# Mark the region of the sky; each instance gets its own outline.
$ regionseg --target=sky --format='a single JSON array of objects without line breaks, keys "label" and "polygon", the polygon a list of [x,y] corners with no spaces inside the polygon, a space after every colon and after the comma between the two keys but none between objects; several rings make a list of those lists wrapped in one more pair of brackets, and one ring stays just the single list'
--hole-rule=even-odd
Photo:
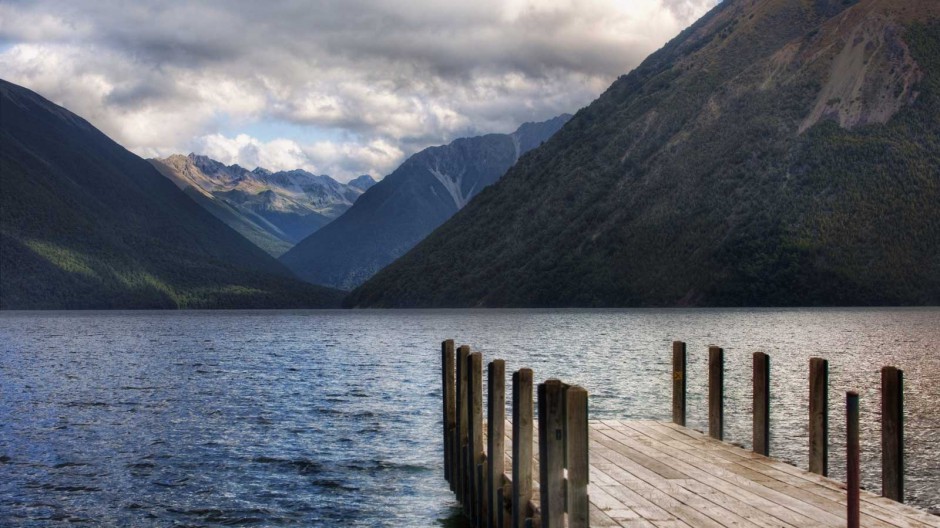
[{"label": "sky", "polygon": [[464,137],[493,132],[509,133],[524,122],[545,120],[565,112],[574,113],[713,6],[717,0],[334,0],[153,0],[0,0],[0,78],[25,86],[85,118],[126,148],[145,158],[196,151],[228,164],[283,170],[300,168],[346,181],[364,173],[380,179],[416,151]]}]

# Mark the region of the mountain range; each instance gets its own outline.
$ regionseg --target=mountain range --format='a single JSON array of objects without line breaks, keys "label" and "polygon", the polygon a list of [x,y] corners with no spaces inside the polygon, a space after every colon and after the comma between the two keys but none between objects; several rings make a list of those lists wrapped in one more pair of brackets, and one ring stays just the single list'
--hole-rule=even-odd
[{"label": "mountain range", "polygon": [[147,162],[123,148],[80,117],[22,87],[0,80],[0,309],[203,308],[335,307],[341,299],[341,292],[300,282],[288,269],[202,208]]},{"label": "mountain range", "polygon": [[743,306],[940,304],[940,72],[940,2],[897,0],[725,0],[629,73],[616,80],[599,98],[576,114],[556,135],[521,159],[499,182],[489,187],[423,241],[348,296],[347,306]]},{"label": "mountain range", "polygon": [[300,277],[313,283],[351,290],[406,252],[468,203],[485,188],[494,183],[524,154],[550,138],[572,116],[565,114],[543,122],[523,124],[511,134],[494,134],[458,139],[449,144],[425,149],[411,156],[398,168],[365,193],[343,214],[299,243],[279,259]]},{"label": "mountain range", "polygon": [[363,175],[344,185],[328,176],[312,174],[303,170],[272,172],[260,167],[251,171],[237,165],[227,166],[205,156],[191,154],[187,156],[175,155],[162,159],[149,159],[150,163],[205,209],[273,256],[278,257],[300,241],[345,212],[361,194],[376,183],[369,175]]}]

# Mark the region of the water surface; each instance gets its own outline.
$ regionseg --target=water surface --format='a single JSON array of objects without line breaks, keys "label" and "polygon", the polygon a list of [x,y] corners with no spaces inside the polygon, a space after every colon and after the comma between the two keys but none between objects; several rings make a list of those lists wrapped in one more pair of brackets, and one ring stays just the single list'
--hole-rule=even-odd
[{"label": "water surface", "polygon": [[844,391],[859,390],[862,401],[864,486],[880,490],[878,405],[879,367],[892,363],[906,372],[907,502],[929,508],[940,508],[940,462],[932,449],[940,440],[940,309],[864,309],[710,310],[518,310],[1,313],[0,323],[0,526],[47,526],[82,521],[92,525],[179,526],[284,525],[313,526],[438,526],[454,515],[456,506],[443,480],[440,441],[440,341],[448,336],[484,352],[485,360],[500,357],[507,361],[507,373],[524,366],[534,369],[537,381],[554,376],[588,388],[592,418],[669,419],[671,340],[686,340],[689,352],[689,426],[706,429],[705,368],[709,343],[726,348],[726,434],[729,440],[750,446],[750,353],[760,350],[772,355],[772,454],[805,468],[807,455],[806,404],[808,358],[818,356],[830,359],[831,474],[842,477]]}]

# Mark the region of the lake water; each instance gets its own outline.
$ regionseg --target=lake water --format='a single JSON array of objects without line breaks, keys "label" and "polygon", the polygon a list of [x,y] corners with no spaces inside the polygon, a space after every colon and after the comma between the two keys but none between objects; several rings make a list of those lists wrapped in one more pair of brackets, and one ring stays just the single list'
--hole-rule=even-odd
[{"label": "lake water", "polygon": [[504,358],[509,372],[522,367],[534,368],[536,380],[557,377],[589,389],[591,418],[670,419],[671,340],[686,340],[689,352],[689,426],[706,429],[705,390],[707,345],[722,345],[726,352],[726,436],[749,447],[751,352],[769,352],[772,363],[772,455],[806,468],[808,357],[819,356],[830,359],[831,474],[843,476],[844,390],[859,390],[862,405],[863,485],[880,491],[878,406],[879,368],[892,363],[906,372],[907,502],[927,508],[940,508],[940,353],[940,309],[698,310],[529,310],[0,313],[0,526],[45,526],[84,520],[93,525],[154,526],[292,525],[305,526],[435,526],[452,523],[457,507],[442,477],[440,406],[440,340],[450,337],[484,352],[484,359]]}]

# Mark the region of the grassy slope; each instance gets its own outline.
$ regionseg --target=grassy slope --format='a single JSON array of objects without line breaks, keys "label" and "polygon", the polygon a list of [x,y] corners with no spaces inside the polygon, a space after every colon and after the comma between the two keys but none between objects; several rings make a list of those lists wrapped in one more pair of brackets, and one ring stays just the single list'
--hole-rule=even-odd
[{"label": "grassy slope", "polygon": [[[904,37],[925,74],[918,87],[920,96],[886,125],[872,124],[845,131],[827,120],[798,135],[797,130],[825,80],[829,59],[774,61],[775,54],[791,42],[808,51],[828,28],[820,24],[840,9],[835,3],[771,0],[761,3],[725,2],[614,85],[543,146],[521,160],[500,183],[486,191],[412,251],[346,298],[351,306],[517,306],[922,304],[940,302],[940,228],[936,211],[940,122],[936,94],[938,25],[910,26]],[[782,71],[769,76],[779,61]]]}]

